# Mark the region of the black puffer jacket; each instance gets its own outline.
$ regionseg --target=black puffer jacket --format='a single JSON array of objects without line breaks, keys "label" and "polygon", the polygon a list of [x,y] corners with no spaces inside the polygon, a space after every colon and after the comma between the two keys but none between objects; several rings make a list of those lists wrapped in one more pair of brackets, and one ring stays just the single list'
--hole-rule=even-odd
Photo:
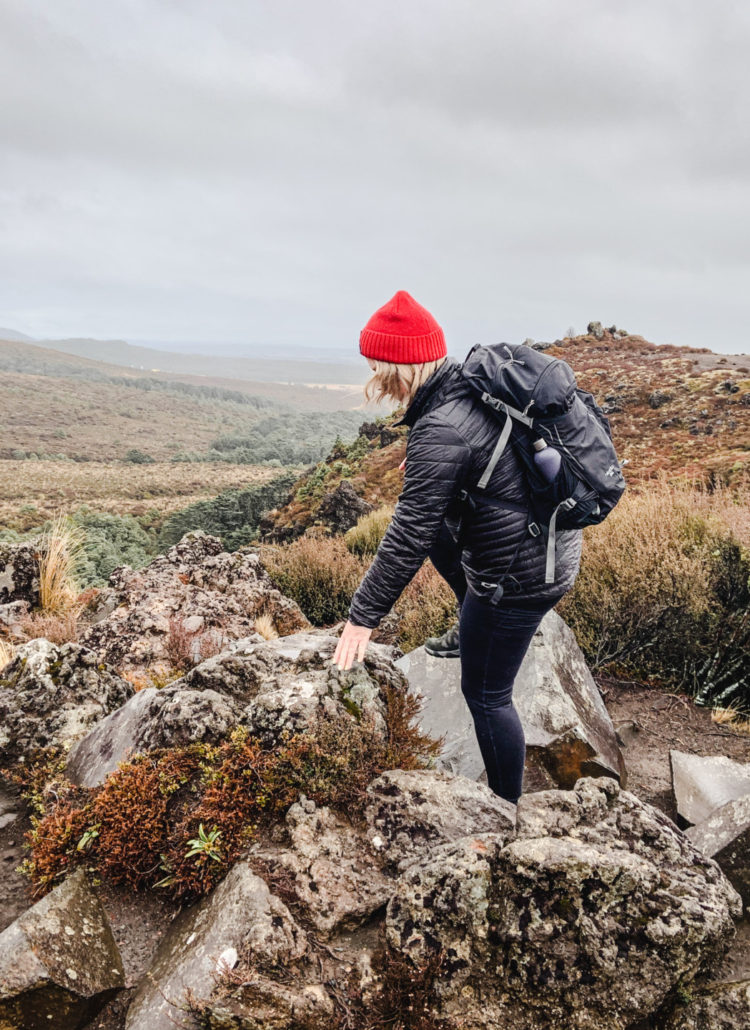
[{"label": "black puffer jacket", "polygon": [[[391,521],[371,565],[353,597],[348,616],[353,624],[374,628],[389,611],[418,570],[434,544],[444,519],[450,527],[457,523],[462,508],[457,496],[460,489],[475,486],[491,455],[502,424],[476,398],[460,373],[461,364],[449,356],[419,389],[399,423],[409,425],[404,484]],[[505,594],[500,604],[512,604],[514,600],[559,598],[573,585],[580,563],[582,530],[566,530],[557,533],[555,583],[545,584],[545,545],[543,539],[527,534],[527,514],[480,503],[468,520],[463,541],[462,563],[470,588],[483,597],[492,597],[497,579],[507,572],[503,582]],[[522,471],[511,447],[505,448],[484,493],[526,506],[529,500]]]}]

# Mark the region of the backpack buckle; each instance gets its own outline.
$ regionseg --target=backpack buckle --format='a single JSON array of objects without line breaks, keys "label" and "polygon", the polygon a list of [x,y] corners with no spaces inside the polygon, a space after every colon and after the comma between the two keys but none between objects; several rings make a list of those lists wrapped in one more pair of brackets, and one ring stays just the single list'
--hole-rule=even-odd
[{"label": "backpack buckle", "polygon": [[534,521],[528,524],[528,531],[532,537],[538,537],[541,533],[541,528],[538,523]]}]

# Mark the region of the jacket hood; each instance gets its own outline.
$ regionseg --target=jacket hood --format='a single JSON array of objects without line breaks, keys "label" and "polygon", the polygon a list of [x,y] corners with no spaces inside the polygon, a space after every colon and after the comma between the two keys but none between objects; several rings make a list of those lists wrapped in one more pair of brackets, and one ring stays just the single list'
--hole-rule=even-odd
[{"label": "jacket hood", "polygon": [[399,426],[405,424],[412,427],[420,416],[434,406],[445,391],[449,383],[453,381],[461,367],[461,363],[449,355],[446,359],[418,389],[401,419],[395,422],[393,426]]}]

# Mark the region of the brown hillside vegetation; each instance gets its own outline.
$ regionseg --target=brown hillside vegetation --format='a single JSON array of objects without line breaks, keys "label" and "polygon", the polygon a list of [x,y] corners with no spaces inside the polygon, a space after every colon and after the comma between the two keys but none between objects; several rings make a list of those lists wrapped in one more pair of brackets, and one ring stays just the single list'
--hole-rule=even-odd
[{"label": "brown hillside vegetation", "polygon": [[207,500],[226,490],[240,489],[270,481],[280,473],[278,468],[219,462],[190,463],[161,461],[147,464],[95,461],[82,462],[45,460],[2,460],[0,464],[0,526],[23,532],[58,514],[69,514],[85,503],[95,510],[117,515],[150,516],[154,522],[161,522],[164,516],[202,500]]},{"label": "brown hillside vegetation", "polygon": [[630,461],[626,476],[630,482],[642,482],[663,472],[676,477],[699,480],[719,479],[725,482],[744,478],[750,461],[750,355],[731,356],[670,345],[656,345],[635,334],[621,337],[604,329],[600,339],[594,333],[558,341],[545,352],[565,359],[575,370],[580,388],[591,391],[609,415],[619,454]]},{"label": "brown hillside vegetation", "polygon": [[[608,415],[619,456],[627,460],[626,479],[632,488],[665,475],[669,480],[731,485],[747,481],[750,464],[750,355],[731,356],[685,347],[654,344],[637,335],[603,329],[600,336],[589,333],[543,345],[546,353],[566,360],[575,371],[580,388],[590,391]],[[406,453],[406,427],[392,428],[401,410],[365,425],[356,443],[333,449],[327,459],[305,473],[296,485],[288,504],[268,516],[263,528],[266,540],[289,540],[317,522],[319,502],[345,478],[364,500],[376,507],[396,503],[404,477],[398,467]]]}]

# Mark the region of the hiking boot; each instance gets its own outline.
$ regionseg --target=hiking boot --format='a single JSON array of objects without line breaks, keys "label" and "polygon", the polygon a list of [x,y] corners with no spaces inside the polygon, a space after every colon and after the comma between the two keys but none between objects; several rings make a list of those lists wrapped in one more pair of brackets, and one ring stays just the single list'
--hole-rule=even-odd
[{"label": "hiking boot", "polygon": [[425,642],[424,647],[426,652],[431,655],[437,657],[457,657],[460,655],[459,644],[459,624],[455,623],[441,636],[428,638]]}]

